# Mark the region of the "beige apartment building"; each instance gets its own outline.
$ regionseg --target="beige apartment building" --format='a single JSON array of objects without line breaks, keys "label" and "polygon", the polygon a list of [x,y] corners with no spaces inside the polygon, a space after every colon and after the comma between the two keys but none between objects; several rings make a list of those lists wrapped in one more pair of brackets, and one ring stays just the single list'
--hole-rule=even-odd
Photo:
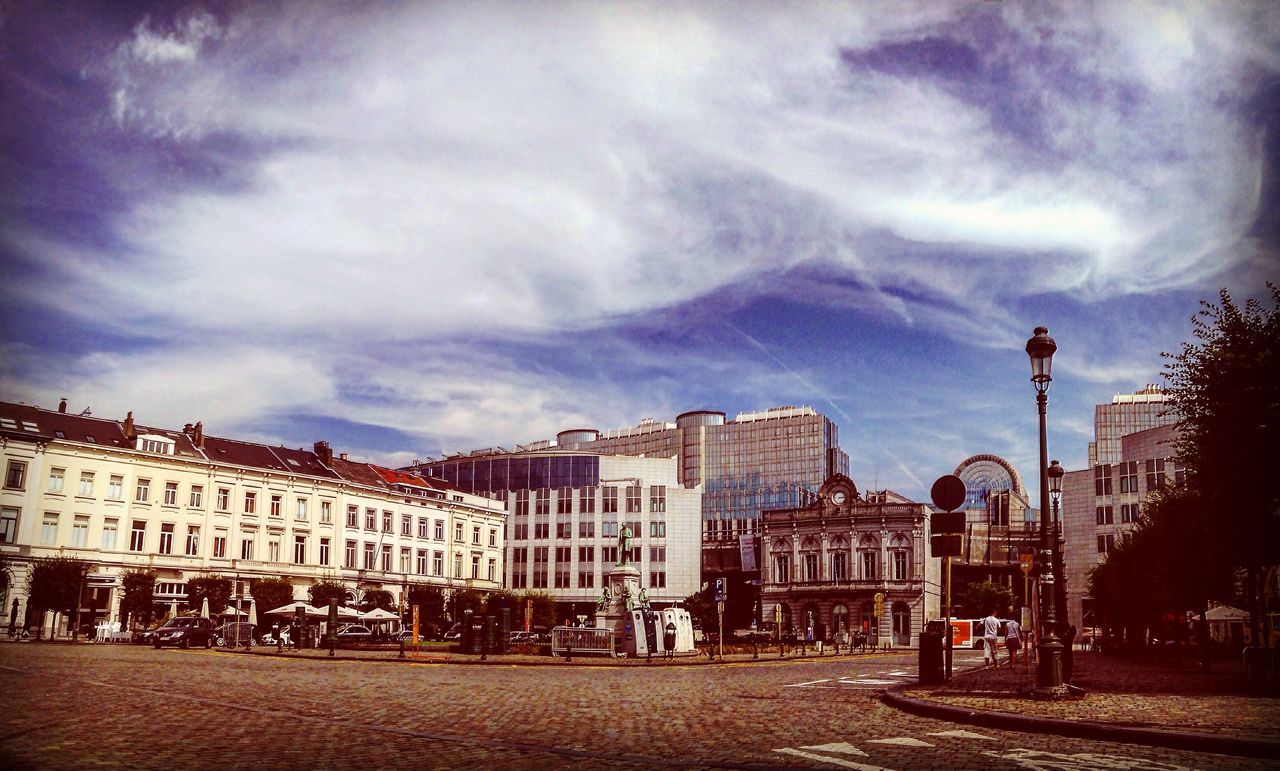
[{"label": "beige apartment building", "polygon": [[284,577],[294,583],[296,599],[305,599],[307,587],[324,578],[348,585],[351,602],[370,590],[385,589],[398,596],[409,586],[436,585],[446,589],[499,590],[503,573],[503,509],[501,503],[466,493],[441,480],[416,477],[335,456],[324,441],[309,451],[208,436],[198,422],[179,431],[140,425],[130,413],[122,422],[66,413],[64,402],[57,411],[0,401],[0,466],[5,474],[0,493],[0,552],[13,567],[3,606],[19,624],[48,633],[52,615],[34,618],[27,607],[27,575],[32,559],[51,556],[73,557],[89,563],[80,621],[118,620],[122,572],[140,567],[155,572],[157,611],[185,610],[187,579],[214,574],[235,579],[236,591],[251,597],[253,579]]}]

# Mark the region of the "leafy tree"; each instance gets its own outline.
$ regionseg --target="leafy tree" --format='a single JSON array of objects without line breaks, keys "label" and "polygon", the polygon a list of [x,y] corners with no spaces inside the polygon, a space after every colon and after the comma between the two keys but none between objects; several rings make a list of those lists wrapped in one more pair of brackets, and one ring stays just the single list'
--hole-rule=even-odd
[{"label": "leafy tree", "polygon": [[89,564],[81,560],[65,557],[35,558],[27,577],[27,590],[29,597],[28,603],[39,612],[48,611],[70,615],[76,608],[81,594],[83,579],[89,568]]},{"label": "leafy tree", "polygon": [[[518,600],[520,609],[524,607],[528,601],[532,601],[531,625],[535,628],[541,627],[547,629],[554,627],[556,623],[555,614],[555,601],[553,596],[547,592],[535,591],[527,591]],[[517,614],[516,617],[522,619],[523,615]]]},{"label": "leafy tree", "polygon": [[363,613],[368,612],[376,608],[380,608],[388,611],[395,611],[398,607],[394,596],[390,591],[379,589],[366,591],[358,604],[359,610]]},{"label": "leafy tree", "polygon": [[313,584],[308,590],[308,598],[311,605],[318,608],[327,609],[330,599],[337,599],[339,606],[344,604],[348,588],[340,582],[326,579]]},{"label": "leafy tree", "polygon": [[1167,395],[1180,420],[1176,460],[1205,507],[1216,513],[1214,525],[1198,533],[1202,543],[1221,542],[1214,550],[1234,549],[1236,564],[1247,571],[1246,589],[1254,625],[1261,616],[1259,573],[1266,566],[1280,563],[1280,487],[1274,483],[1274,470],[1280,457],[1280,382],[1274,374],[1280,370],[1280,288],[1270,283],[1271,309],[1252,298],[1241,309],[1225,289],[1220,292],[1220,306],[1205,301],[1192,321],[1194,341],[1184,342],[1180,354],[1166,354]]},{"label": "leafy tree", "polygon": [[295,602],[294,587],[288,579],[282,578],[263,578],[252,580],[250,592],[256,603],[257,610],[261,613]]},{"label": "leafy tree", "polygon": [[717,612],[713,596],[714,590],[710,585],[685,598],[682,603],[685,608],[689,612],[694,625],[708,631],[716,630],[718,626]]},{"label": "leafy tree", "polygon": [[[445,600],[443,591],[439,586],[417,585],[411,585],[407,594],[409,613],[412,614],[412,607],[416,605],[419,609],[420,625],[424,628],[428,627],[437,628],[443,626],[445,614]],[[410,623],[413,618],[410,614]]]},{"label": "leafy tree", "polygon": [[465,613],[469,609],[473,612],[479,612],[481,605],[481,593],[473,589],[460,589],[452,592],[449,600],[454,621],[461,621]]},{"label": "leafy tree", "polygon": [[1012,591],[1004,585],[987,581],[970,583],[962,592],[960,602],[964,612],[963,616],[974,618],[986,616],[994,607],[998,615],[1006,613],[1014,604],[1014,596]]},{"label": "leafy tree", "polygon": [[208,599],[210,615],[215,617],[219,614],[229,605],[232,592],[232,579],[216,574],[190,579],[187,583],[188,606],[191,611],[199,613],[206,598]]},{"label": "leafy tree", "polygon": [[123,589],[120,607],[121,615],[128,621],[150,626],[152,617],[156,577],[153,572],[143,569],[129,569],[122,574],[122,583]]}]

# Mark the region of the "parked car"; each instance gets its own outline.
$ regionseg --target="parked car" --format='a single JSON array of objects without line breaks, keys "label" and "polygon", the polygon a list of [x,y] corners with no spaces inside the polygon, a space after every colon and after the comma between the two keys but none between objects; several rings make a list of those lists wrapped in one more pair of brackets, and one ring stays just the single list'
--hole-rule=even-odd
[{"label": "parked car", "polygon": [[[413,643],[414,641],[414,635],[412,629],[402,629],[394,639],[398,642]],[[425,634],[419,634],[417,638],[419,642],[426,642],[428,638]]]},{"label": "parked car", "polygon": [[455,623],[444,635],[443,640],[448,641],[458,641],[461,639],[462,629],[461,623]]},{"label": "parked car", "polygon": [[192,617],[188,616],[171,619],[163,626],[156,630],[151,642],[154,648],[159,649],[168,645],[175,645],[180,648],[186,648],[202,645],[207,648],[212,645],[214,628],[211,620],[203,617]]},{"label": "parked car", "polygon": [[512,644],[528,643],[531,633],[520,631],[512,631],[509,636],[509,642]]},{"label": "parked car", "polygon": [[350,624],[339,629],[336,635],[337,642],[362,642],[369,641],[373,635],[371,631],[366,626],[355,624]]}]

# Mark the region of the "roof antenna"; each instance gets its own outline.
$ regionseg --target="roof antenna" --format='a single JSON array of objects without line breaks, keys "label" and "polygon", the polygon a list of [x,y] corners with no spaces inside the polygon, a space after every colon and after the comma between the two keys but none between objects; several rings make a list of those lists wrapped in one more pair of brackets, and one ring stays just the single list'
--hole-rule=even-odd
[{"label": "roof antenna", "polygon": [[91,408],[87,406],[78,416],[84,417],[91,416]]}]

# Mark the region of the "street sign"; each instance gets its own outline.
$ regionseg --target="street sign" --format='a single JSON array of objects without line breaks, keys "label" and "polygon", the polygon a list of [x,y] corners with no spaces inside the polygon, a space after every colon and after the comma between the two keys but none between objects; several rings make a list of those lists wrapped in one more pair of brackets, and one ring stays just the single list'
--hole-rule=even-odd
[{"label": "street sign", "polygon": [[717,602],[717,614],[723,614],[725,609],[725,603],[723,600]]},{"label": "street sign", "polygon": [[962,536],[957,534],[945,534],[943,535],[932,535],[930,541],[930,552],[932,557],[958,557],[962,555]]},{"label": "street sign", "polygon": [[964,511],[959,512],[940,512],[931,514],[931,532],[935,535],[963,533],[966,528],[966,516]]},{"label": "street sign", "polygon": [[777,604],[774,608],[774,623],[780,625],[782,621],[783,612],[782,609],[781,604]]},{"label": "street sign", "polygon": [[1029,575],[1032,567],[1033,559],[1033,555],[1029,554],[1022,554],[1018,557],[1021,564],[1021,569],[1024,575],[1024,576]]},{"label": "street sign", "polygon": [[716,578],[714,581],[714,598],[717,603],[724,603],[726,593],[725,578]]},{"label": "street sign", "polygon": [[935,505],[940,509],[947,512],[953,511],[963,505],[966,495],[966,487],[963,481],[957,475],[943,475],[936,480],[931,489],[931,497]]}]

